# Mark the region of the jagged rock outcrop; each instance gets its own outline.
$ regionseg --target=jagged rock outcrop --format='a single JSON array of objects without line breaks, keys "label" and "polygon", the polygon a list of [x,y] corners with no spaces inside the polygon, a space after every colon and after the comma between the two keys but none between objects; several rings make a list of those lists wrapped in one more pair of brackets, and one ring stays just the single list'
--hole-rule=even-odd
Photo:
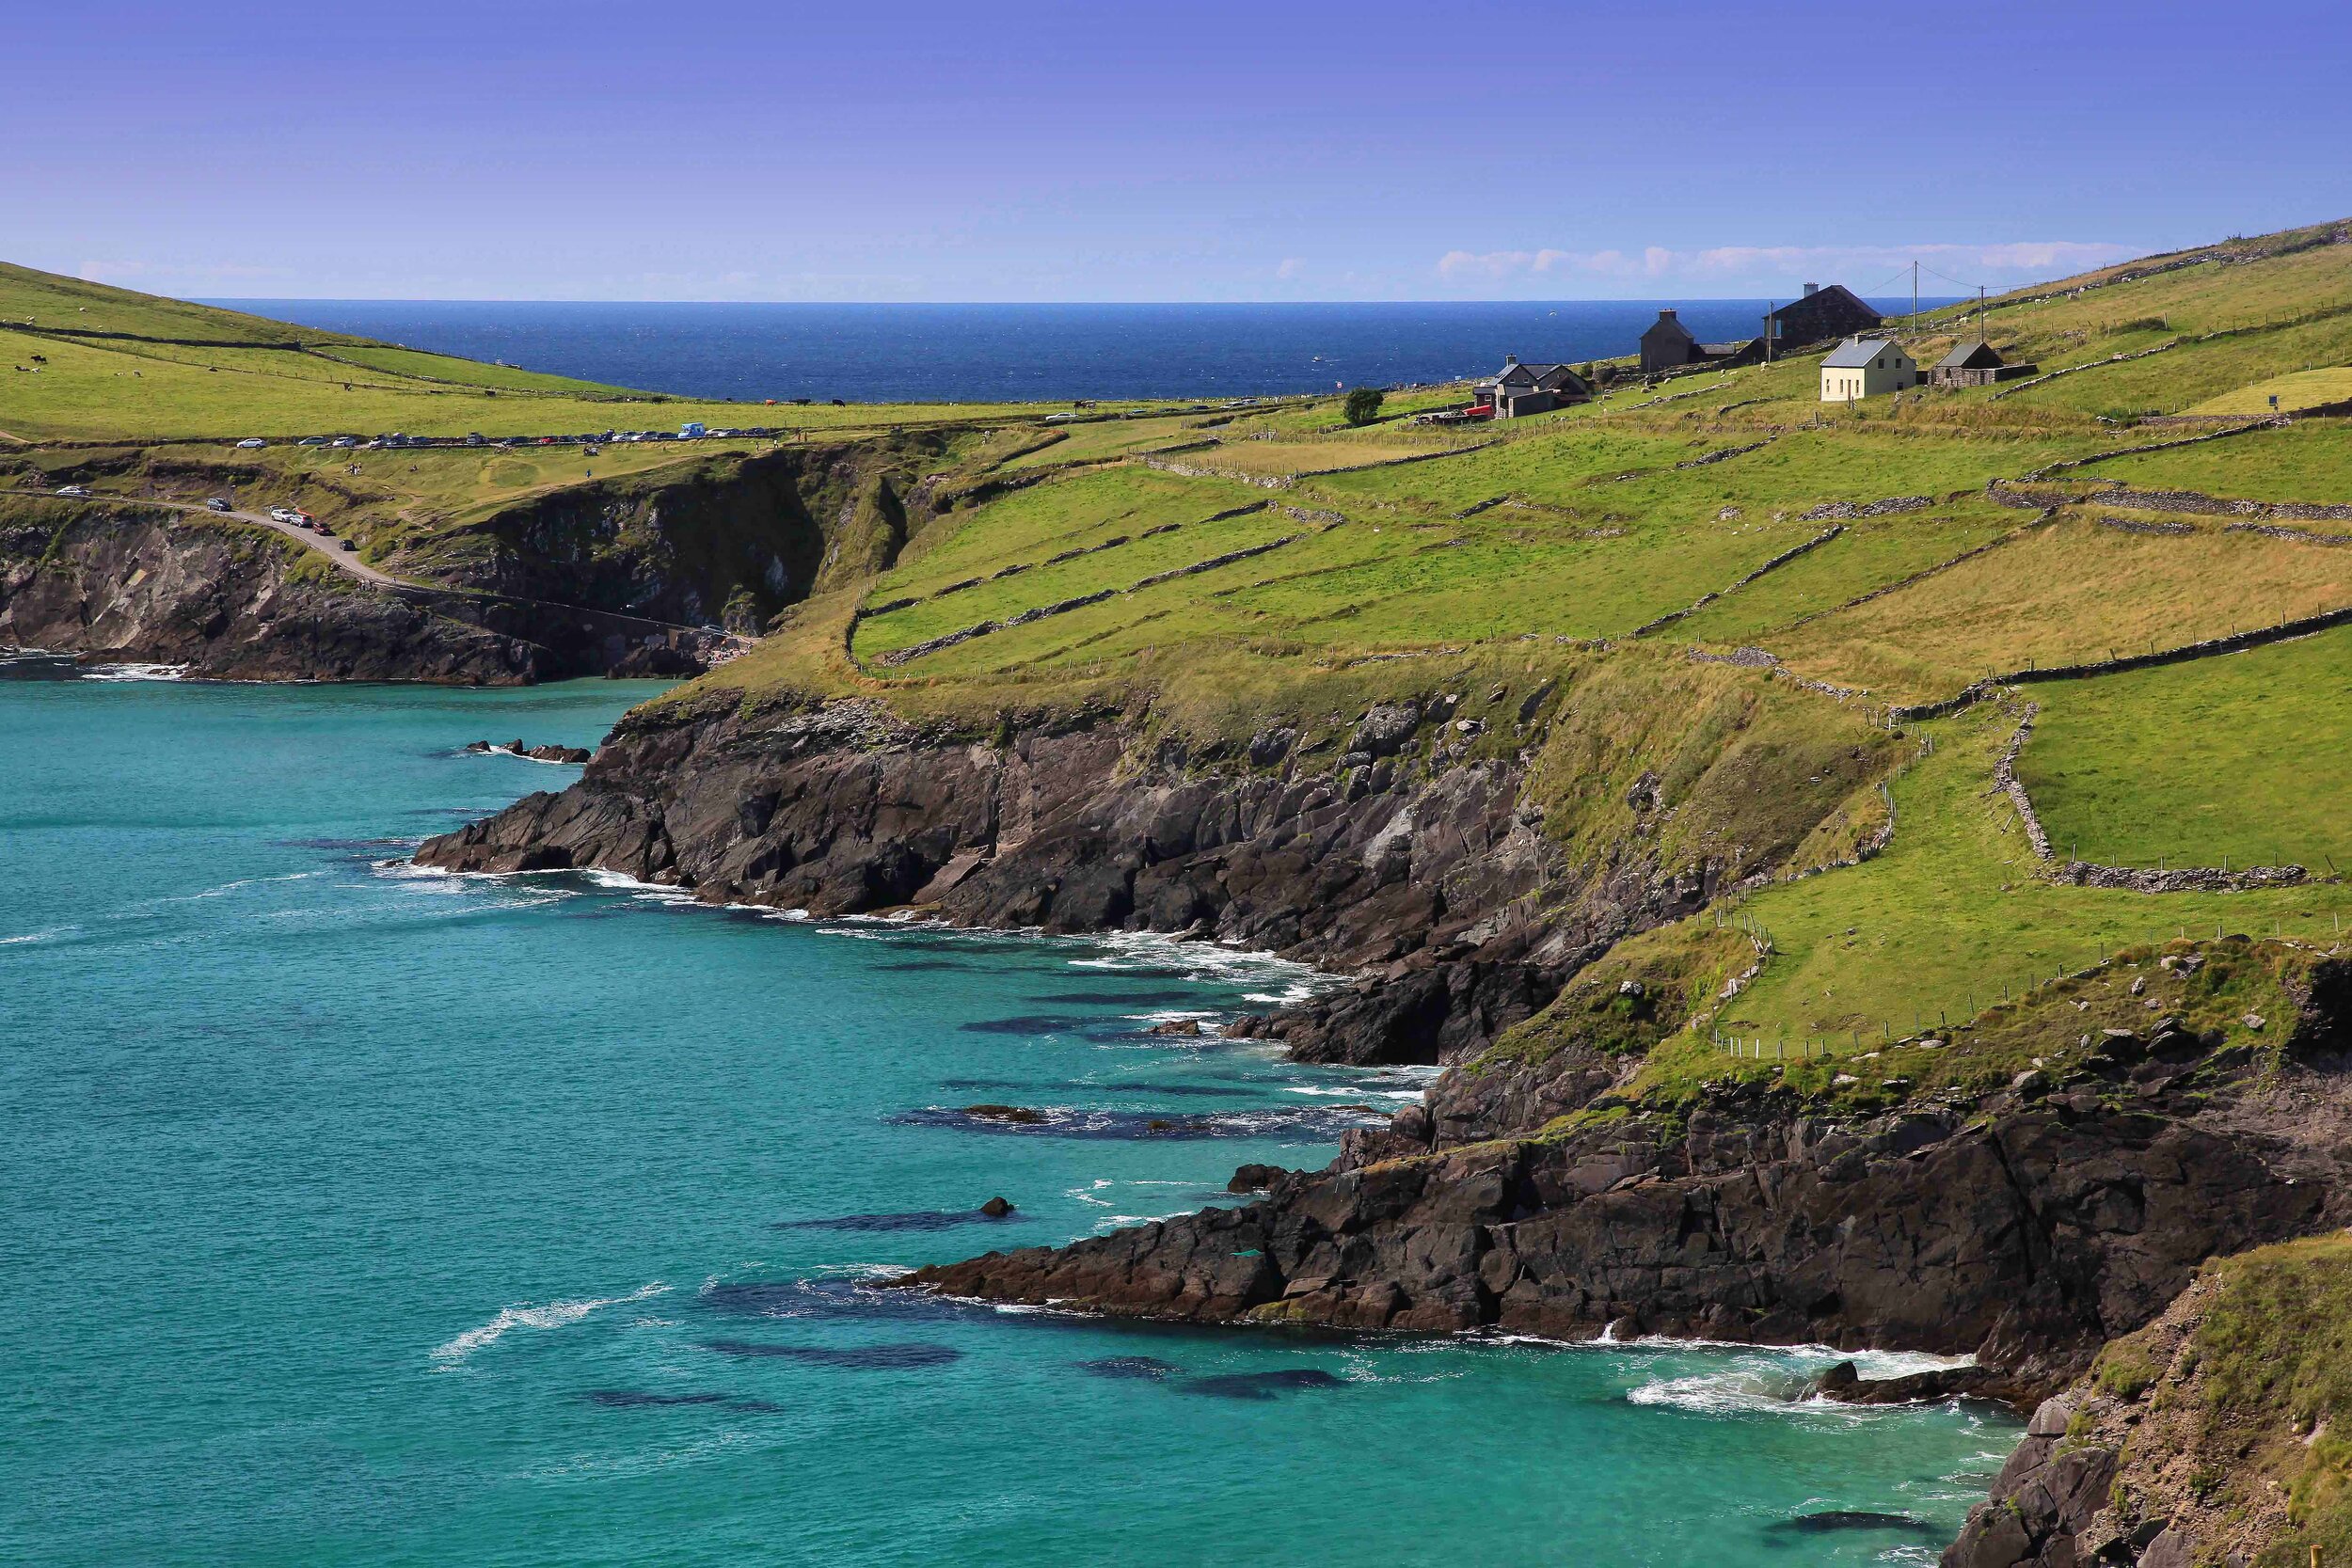
[{"label": "jagged rock outcrop", "polygon": [[302,560],[301,550],[255,530],[236,530],[133,507],[115,512],[23,510],[0,524],[0,642],[123,662],[186,665],[204,676],[245,680],[409,680],[468,685],[525,684],[551,673],[548,649],[524,638],[460,622],[393,594],[373,591]]},{"label": "jagged rock outcrop", "polygon": [[1363,723],[1385,755],[1355,751],[1321,764],[1281,751],[1266,768],[1239,755],[1203,759],[1149,739],[1129,716],[1104,711],[1038,721],[1001,740],[903,723],[874,704],[853,701],[743,712],[734,692],[629,716],[572,790],[529,798],[495,817],[423,846],[420,863],[484,872],[596,866],[693,888],[705,897],[836,914],[918,903],[959,924],[1074,932],[1140,928],[1214,938],[1359,972],[1358,984],[1266,1022],[1263,1031],[1311,1060],[1434,1061],[1465,1055],[1544,1006],[1596,940],[1696,907],[1706,879],[1645,877],[1637,860],[1613,870],[1591,916],[1562,911],[1562,893],[1579,885],[1523,803],[1523,765],[1505,759],[1397,754],[1415,726],[1380,708]]},{"label": "jagged rock outcrop", "polygon": [[2352,1216],[2352,1081],[2336,1069],[2298,1069],[2290,1087],[2270,1086],[2242,1064],[2222,1082],[2168,1085],[2122,1104],[2104,1095],[1911,1105],[1860,1118],[1823,1114],[1785,1093],[1730,1089],[1680,1120],[1645,1110],[1561,1135],[1486,1141],[1402,1159],[1396,1153],[1431,1131],[1425,1112],[1400,1117],[1397,1131],[1356,1142],[1332,1170],[1281,1177],[1261,1201],[1080,1241],[922,1270],[919,1281],[952,1294],[1195,1322],[1272,1321],[1361,1328],[1454,1330],[1485,1325],[1574,1338],[1607,1328],[1764,1342],[1815,1342],[1974,1354],[2027,1380],[2058,1381],[2075,1372],[2106,1337],[2157,1314],[2214,1252],[2309,1232]]}]

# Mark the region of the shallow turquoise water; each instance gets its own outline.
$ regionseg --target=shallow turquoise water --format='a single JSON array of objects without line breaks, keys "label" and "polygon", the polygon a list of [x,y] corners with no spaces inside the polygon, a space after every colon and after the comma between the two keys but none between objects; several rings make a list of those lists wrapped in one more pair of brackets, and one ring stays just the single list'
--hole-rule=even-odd
[{"label": "shallow turquoise water", "polygon": [[[957,1308],[862,1287],[872,1268],[1041,1242],[1216,1200],[1237,1162],[1323,1163],[1351,1105],[1393,1105],[1414,1077],[1289,1066],[1252,1047],[1142,1037],[1155,1015],[1236,1009],[1304,983],[1285,965],[1172,943],[1041,941],[715,911],[574,877],[454,880],[386,869],[406,843],[573,771],[456,750],[473,737],[590,742],[645,688],[600,682],[502,692],[0,681],[0,1559],[46,1563],[1362,1562],[1792,1563],[1930,1560],[2014,1438],[1980,1411],[1840,1412],[1788,1403],[1787,1387],[1820,1356],[1675,1347],[1571,1348],[1166,1331]],[[1829,1508],[1911,1513],[1931,1529],[1790,1533],[1781,1522]],[[1068,1111],[1047,1132],[993,1132],[948,1113],[985,1101]],[[1020,1207],[1001,1224],[960,1214],[998,1192]]]}]

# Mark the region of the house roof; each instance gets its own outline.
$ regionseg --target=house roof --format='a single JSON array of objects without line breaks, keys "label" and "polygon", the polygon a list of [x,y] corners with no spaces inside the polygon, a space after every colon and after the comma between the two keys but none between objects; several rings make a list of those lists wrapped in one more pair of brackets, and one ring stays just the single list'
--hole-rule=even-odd
[{"label": "house roof", "polygon": [[1832,296],[1840,296],[1855,309],[1878,319],[1878,312],[1843,284],[1832,283],[1773,310],[1769,319],[1777,320],[1792,311],[1817,309]]},{"label": "house roof", "polygon": [[1888,339],[1866,339],[1856,338],[1841,342],[1827,355],[1822,362],[1823,368],[1867,368],[1882,353],[1891,348],[1901,354],[1900,345]]},{"label": "house roof", "polygon": [[1939,369],[1980,369],[2000,367],[2007,362],[1984,339],[1960,341],[1935,366]]},{"label": "house roof", "polygon": [[1581,380],[1572,366],[1563,363],[1530,363],[1515,361],[1505,365],[1488,385],[1506,383],[1541,385],[1567,380]]},{"label": "house roof", "polygon": [[1662,331],[1668,331],[1689,341],[1695,341],[1694,335],[1677,317],[1661,311],[1659,319],[1641,335],[1645,340]]}]

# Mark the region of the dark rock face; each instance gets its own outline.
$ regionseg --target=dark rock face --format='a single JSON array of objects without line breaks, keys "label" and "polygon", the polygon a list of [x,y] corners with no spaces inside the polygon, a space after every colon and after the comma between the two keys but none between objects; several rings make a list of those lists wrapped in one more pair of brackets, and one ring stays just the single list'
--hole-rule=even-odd
[{"label": "dark rock face", "polygon": [[660,644],[641,645],[631,648],[604,672],[607,677],[615,679],[688,678],[706,673],[707,665],[691,652]]},{"label": "dark rock face", "polygon": [[[697,708],[630,716],[571,790],[530,797],[494,817],[424,845],[420,863],[452,869],[508,871],[595,866],[694,889],[712,899],[802,908],[825,916],[916,902],[960,924],[1070,932],[1140,928],[1204,936],[1360,972],[1359,986],[1266,1021],[1260,1032],[1312,1061],[1429,1061],[1467,1054],[1545,1005],[1590,947],[1593,933],[1542,920],[1529,895],[1574,883],[1521,805],[1517,764],[1393,758],[1335,777],[1291,759],[1271,772],[1161,755],[1114,715],[1084,715],[1027,728],[1002,745],[913,728],[862,701],[744,716],[730,694]],[[1652,884],[1637,868],[1616,874],[1610,935],[1694,908],[1704,889]],[[1380,735],[1399,734],[1403,720],[1382,718]]]},{"label": "dark rock face", "polygon": [[202,675],[230,679],[409,680],[466,685],[526,684],[550,673],[548,650],[529,640],[454,620],[395,595],[296,572],[287,555],[266,540],[183,521],[172,514],[133,510],[115,515],[85,513],[52,526],[0,530],[0,641],[117,661],[187,665]]},{"label": "dark rock face", "polygon": [[[2198,1107],[2034,1107],[1987,1123],[1964,1107],[1905,1110],[1850,1124],[1813,1118],[1797,1106],[1742,1101],[1701,1109],[1680,1129],[1644,1114],[1548,1143],[1511,1142],[1279,1178],[1263,1201],[1086,1240],[922,1270],[916,1279],[953,1294],[1196,1322],[1265,1321],[1441,1332],[1486,1325],[1568,1338],[1588,1338],[1613,1322],[1645,1333],[1973,1353],[2031,1385],[2071,1376],[2106,1338],[2161,1312],[2206,1257],[2343,1223],[2346,1184],[2340,1118],[2259,1108],[2250,1090]],[[2302,1091],[2348,1098],[2337,1078]]]}]

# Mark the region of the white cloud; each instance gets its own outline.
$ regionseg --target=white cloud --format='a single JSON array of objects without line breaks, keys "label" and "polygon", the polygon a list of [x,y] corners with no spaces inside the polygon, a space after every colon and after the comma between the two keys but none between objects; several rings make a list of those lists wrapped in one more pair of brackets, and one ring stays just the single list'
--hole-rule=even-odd
[{"label": "white cloud", "polygon": [[1989,244],[1931,243],[1908,245],[1786,246],[1729,245],[1686,250],[1651,245],[1634,253],[1613,248],[1587,251],[1560,249],[1449,250],[1435,264],[1439,278],[1462,284],[1521,284],[1582,280],[1625,284],[1650,280],[1713,285],[1733,293],[1765,293],[1801,281],[1841,281],[1862,290],[1883,287],[1883,279],[1920,261],[1928,293],[1946,294],[1979,284],[2000,286],[2068,275],[2127,260],[2135,251],[2108,242],[2041,241]]},{"label": "white cloud", "polygon": [[1297,279],[1303,276],[1306,270],[1307,264],[1304,259],[1295,257],[1283,258],[1276,269],[1275,275],[1278,279],[1286,281]]}]

